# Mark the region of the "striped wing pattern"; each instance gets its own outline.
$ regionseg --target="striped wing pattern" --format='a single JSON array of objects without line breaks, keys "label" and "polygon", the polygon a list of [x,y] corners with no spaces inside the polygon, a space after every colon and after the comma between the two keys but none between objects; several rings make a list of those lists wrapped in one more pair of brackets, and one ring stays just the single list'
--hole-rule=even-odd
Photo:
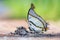
[{"label": "striped wing pattern", "polygon": [[37,15],[35,11],[34,12],[34,8],[35,8],[33,4],[31,4],[31,7],[28,12],[28,17],[29,29],[32,31],[36,32],[40,32],[44,30],[45,32],[46,30],[47,26],[47,22],[46,24],[45,20],[43,20],[43,18],[41,16]]},{"label": "striped wing pattern", "polygon": [[42,31],[43,26],[44,27],[41,21],[40,21],[36,18],[30,15],[29,14],[28,19],[30,30],[38,32]]}]

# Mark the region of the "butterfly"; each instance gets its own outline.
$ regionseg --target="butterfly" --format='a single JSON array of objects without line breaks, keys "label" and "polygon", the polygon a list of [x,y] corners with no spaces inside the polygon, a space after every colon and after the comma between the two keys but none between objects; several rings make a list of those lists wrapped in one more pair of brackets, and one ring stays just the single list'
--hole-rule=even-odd
[{"label": "butterfly", "polygon": [[44,31],[48,31],[46,30],[48,29],[46,21],[40,16],[37,14],[36,13],[34,10],[34,8],[35,8],[33,4],[31,4],[31,8],[29,9],[27,19],[28,19],[28,23],[30,31],[35,31],[33,32],[39,33]]}]

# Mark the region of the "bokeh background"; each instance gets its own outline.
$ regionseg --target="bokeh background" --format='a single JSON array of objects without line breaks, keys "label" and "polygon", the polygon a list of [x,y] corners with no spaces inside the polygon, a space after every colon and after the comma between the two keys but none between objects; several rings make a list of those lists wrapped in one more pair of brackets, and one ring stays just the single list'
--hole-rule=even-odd
[{"label": "bokeh background", "polygon": [[28,11],[30,7],[30,6],[32,2],[35,6],[35,11],[38,15],[42,16],[45,20],[60,20],[60,0],[0,0],[0,18],[7,18],[20,19],[26,19],[27,17]]},{"label": "bokeh background", "polygon": [[[49,28],[48,31],[46,32],[47,34],[58,34],[59,35],[59,40],[60,40],[60,0],[0,0],[0,36],[3,35],[3,34],[6,35],[6,34],[9,34],[10,32],[14,32],[17,29],[17,27],[21,27],[22,26],[25,27],[27,30],[29,26],[28,26],[28,22],[26,21],[27,20],[27,14],[28,14],[28,11],[30,8],[30,6],[32,2],[35,5],[35,11],[37,14],[40,15],[42,18],[45,19],[47,23],[49,24],[48,27]],[[58,37],[55,38],[55,37],[53,38],[51,37],[51,38],[42,38],[43,36],[42,37],[39,37],[39,38],[42,38],[43,40],[47,39],[48,40],[48,39],[52,39],[52,40],[54,39],[54,40],[58,40]],[[38,38],[35,39],[34,37],[34,40],[36,40],[37,39],[38,40]],[[15,38],[13,40],[15,40]],[[7,38],[10,39],[10,38]],[[20,38],[20,37],[19,37]],[[0,38],[1,39],[1,38]],[[3,38],[2,38],[3,39]],[[25,39],[25,38],[24,38]],[[29,39],[29,38],[28,38]],[[40,39],[39,40],[40,40]]]}]

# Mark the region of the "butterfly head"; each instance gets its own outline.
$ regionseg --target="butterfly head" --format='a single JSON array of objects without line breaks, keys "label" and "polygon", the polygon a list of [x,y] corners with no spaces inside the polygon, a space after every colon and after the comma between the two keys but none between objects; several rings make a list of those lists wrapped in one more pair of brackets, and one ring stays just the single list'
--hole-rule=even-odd
[{"label": "butterfly head", "polygon": [[31,3],[31,8],[34,9],[35,7],[33,3]]}]

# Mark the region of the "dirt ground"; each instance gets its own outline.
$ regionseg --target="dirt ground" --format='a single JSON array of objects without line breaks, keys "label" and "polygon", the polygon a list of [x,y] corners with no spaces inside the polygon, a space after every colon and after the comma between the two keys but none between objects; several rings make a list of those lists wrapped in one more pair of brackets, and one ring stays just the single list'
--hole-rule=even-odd
[{"label": "dirt ground", "polygon": [[[27,30],[28,28],[28,24],[26,20],[19,20],[15,19],[17,20],[0,20],[0,34],[6,34],[12,32],[14,32],[15,31],[17,27],[24,26]],[[49,26],[49,30],[46,32],[44,33],[49,34],[60,34],[60,21],[54,22],[56,21],[46,21],[49,23],[48,28]],[[60,39],[60,37],[58,38],[52,38],[51,40],[58,40]],[[47,38],[47,40],[50,40],[50,39],[51,38]],[[42,37],[41,39],[43,39]],[[46,39],[46,38],[45,37],[45,39]]]}]

